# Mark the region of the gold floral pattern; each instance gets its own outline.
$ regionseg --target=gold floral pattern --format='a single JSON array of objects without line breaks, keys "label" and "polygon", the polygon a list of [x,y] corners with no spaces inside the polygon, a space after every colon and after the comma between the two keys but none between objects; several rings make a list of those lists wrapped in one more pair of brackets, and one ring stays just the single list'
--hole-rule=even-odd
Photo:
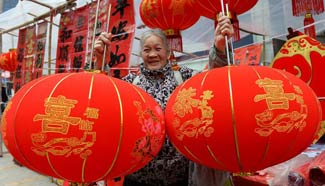
[{"label": "gold floral pattern", "polygon": [[[213,92],[209,90],[204,91],[199,100],[194,98],[197,96],[196,89],[190,87],[187,89],[183,89],[178,92],[175,103],[172,108],[173,112],[176,116],[173,122],[173,127],[177,130],[175,130],[177,138],[182,141],[185,136],[190,137],[196,137],[196,139],[199,135],[203,135],[206,137],[210,137],[212,133],[216,130],[211,126],[213,122],[213,115],[214,111],[211,106],[208,105],[208,101],[214,97]],[[188,120],[182,123],[180,118],[184,118],[187,114],[192,114],[195,109],[201,113],[201,117]]]}]

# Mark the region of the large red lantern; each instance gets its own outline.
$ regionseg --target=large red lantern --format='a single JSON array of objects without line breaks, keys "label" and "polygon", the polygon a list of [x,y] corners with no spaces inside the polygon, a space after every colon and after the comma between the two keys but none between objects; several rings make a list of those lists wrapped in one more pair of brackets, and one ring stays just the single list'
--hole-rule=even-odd
[{"label": "large red lantern", "polygon": [[10,49],[9,52],[1,54],[0,57],[0,69],[7,71],[8,71],[12,72],[16,70],[17,64],[17,53],[16,49]]},{"label": "large red lantern", "polygon": [[176,89],[168,101],[165,113],[167,132],[172,143],[188,158],[198,163],[212,168],[234,172],[251,172],[263,169],[289,159],[300,153],[310,145],[319,129],[321,118],[321,108],[315,94],[309,86],[298,78],[287,72],[262,66],[230,66],[215,69],[201,73],[191,78]]},{"label": "large red lantern", "polygon": [[147,164],[159,151],[164,141],[165,136],[164,119],[162,110],[152,97],[139,88],[133,85],[118,79],[109,77],[102,74],[86,72],[82,73],[64,73],[47,76],[37,79],[23,86],[14,96],[6,108],[2,120],[2,131],[5,144],[11,154],[21,163],[27,167],[39,173],[65,180],[76,182],[85,183],[113,178],[126,175],[135,171]]},{"label": "large red lantern", "polygon": [[304,31],[306,35],[308,35],[313,38],[316,38],[316,31],[314,23],[313,14],[319,14],[323,12],[324,12],[324,1],[322,0],[292,0],[292,11],[294,16],[304,16],[304,27],[305,25]]},{"label": "large red lantern", "polygon": [[[325,76],[324,72],[325,66],[325,45],[314,39],[306,35],[301,35],[292,38],[286,41],[274,58],[270,66],[273,68],[281,69],[291,73],[301,79],[305,82],[311,87],[318,97],[325,97],[325,89],[324,82]],[[325,127],[325,102],[324,100],[320,102],[322,107],[323,118],[324,126]],[[320,137],[325,131],[324,127],[324,131],[320,133]]]},{"label": "large red lantern", "polygon": [[[225,3],[227,2],[230,16],[233,24],[234,30],[234,36],[233,36],[235,41],[240,39],[239,22],[237,16],[249,10],[253,7],[255,6],[258,1],[259,0],[248,0],[250,1],[244,0],[231,0],[229,1],[224,1]],[[215,21],[215,25],[217,25],[217,17],[220,12],[222,12],[222,6],[226,6],[225,5],[221,5],[221,1],[219,0],[193,0],[195,5],[195,10],[201,15]]]},{"label": "large red lantern", "polygon": [[151,28],[159,28],[163,30],[167,36],[171,49],[177,51],[183,51],[182,44],[182,40],[180,31],[186,29],[190,27],[198,21],[200,15],[193,11],[194,8],[191,1],[185,0],[158,0],[154,1],[150,0],[142,0],[140,4],[139,10],[140,16],[145,25]]}]

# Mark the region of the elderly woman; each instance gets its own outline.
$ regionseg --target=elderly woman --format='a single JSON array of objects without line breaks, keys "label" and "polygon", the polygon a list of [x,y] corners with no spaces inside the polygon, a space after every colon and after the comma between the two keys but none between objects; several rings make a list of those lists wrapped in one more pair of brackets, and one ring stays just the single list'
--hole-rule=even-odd
[{"label": "elderly woman", "polygon": [[[141,54],[143,62],[140,66],[140,75],[130,73],[122,79],[140,87],[153,97],[164,111],[168,98],[179,84],[188,79],[195,73],[192,69],[182,66],[176,71],[174,71],[171,64],[168,60],[170,55],[170,51],[166,37],[160,29],[149,30],[143,33],[140,40]],[[225,180],[229,178],[229,174],[221,171],[215,170],[190,162],[174,148],[167,137],[164,145],[157,157],[140,170],[132,174],[125,177],[124,186],[186,186],[190,185],[201,186],[220,186],[224,184]],[[228,17],[220,15],[214,36],[214,46],[210,49],[209,62],[210,68],[226,66],[225,45],[225,35],[231,37],[233,33],[233,28]],[[102,63],[104,47],[106,45],[108,50],[110,48],[112,33],[101,33],[95,44],[95,54],[99,64]]]}]

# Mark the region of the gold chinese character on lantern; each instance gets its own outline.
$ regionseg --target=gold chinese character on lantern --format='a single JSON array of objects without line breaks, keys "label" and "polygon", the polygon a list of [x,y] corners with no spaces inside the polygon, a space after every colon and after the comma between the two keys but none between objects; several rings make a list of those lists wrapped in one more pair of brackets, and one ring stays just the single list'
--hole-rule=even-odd
[{"label": "gold chinese character on lantern", "polygon": [[[57,97],[52,97],[46,98],[44,103],[45,109],[45,114],[35,114],[33,122],[42,121],[42,125],[40,133],[33,133],[31,136],[34,147],[31,149],[37,154],[43,156],[49,153],[59,156],[69,156],[72,154],[80,154],[80,157],[84,159],[91,154],[91,150],[89,148],[93,145],[96,140],[96,132],[92,132],[94,122],[88,120],[84,120],[79,117],[75,117],[71,116],[71,112],[78,102],[77,100],[68,99],[64,96],[60,95]],[[98,119],[99,115],[99,109],[87,107],[84,114],[87,118],[94,119]],[[80,136],[69,136],[69,129],[74,126],[78,127],[79,131],[83,131]],[[55,138],[49,139],[47,134],[57,134]],[[77,135],[77,133],[73,135]]]},{"label": "gold chinese character on lantern", "polygon": [[45,115],[38,114],[34,117],[34,121],[37,121],[42,120],[42,132],[55,132],[63,134],[67,134],[69,129],[70,125],[77,125],[80,121],[81,119],[77,117],[73,117],[69,116],[71,111],[71,110],[77,102],[76,100],[69,100],[67,99],[63,96],[58,96],[57,98],[53,97],[49,98],[45,101]]},{"label": "gold chinese character on lantern", "polygon": [[256,95],[254,99],[255,102],[262,101],[260,100],[265,99],[270,110],[277,109],[288,109],[289,107],[289,101],[295,99],[295,94],[293,93],[284,93],[284,91],[282,81],[278,80],[272,80],[268,78],[263,79],[259,80],[256,83],[260,86],[258,87],[263,87],[266,93],[262,95]]},{"label": "gold chinese character on lantern", "polygon": [[[255,130],[255,132],[262,136],[268,137],[272,132],[288,133],[297,128],[300,132],[306,125],[305,121],[307,117],[308,111],[307,107],[304,103],[303,97],[301,96],[302,92],[298,86],[294,85],[293,84],[294,92],[286,93],[283,87],[283,82],[280,80],[274,80],[267,78],[256,80],[256,84],[264,90],[265,94],[259,94],[254,97],[254,101],[257,102],[264,100],[266,101],[267,108],[261,113],[256,114],[255,116],[258,127]],[[296,110],[290,108],[290,103],[294,101],[301,107]],[[274,112],[279,111],[281,112]]]}]

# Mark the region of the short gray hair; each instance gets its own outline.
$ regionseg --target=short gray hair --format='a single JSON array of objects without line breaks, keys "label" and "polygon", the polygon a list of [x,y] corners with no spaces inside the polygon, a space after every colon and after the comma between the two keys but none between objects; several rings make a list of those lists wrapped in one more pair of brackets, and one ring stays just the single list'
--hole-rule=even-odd
[{"label": "short gray hair", "polygon": [[164,47],[165,46],[169,55],[170,51],[170,49],[168,41],[166,36],[164,32],[160,29],[149,29],[142,33],[142,34],[140,38],[140,50],[141,48],[140,54],[142,50],[144,45],[145,40],[151,36],[154,35],[162,39]]}]

